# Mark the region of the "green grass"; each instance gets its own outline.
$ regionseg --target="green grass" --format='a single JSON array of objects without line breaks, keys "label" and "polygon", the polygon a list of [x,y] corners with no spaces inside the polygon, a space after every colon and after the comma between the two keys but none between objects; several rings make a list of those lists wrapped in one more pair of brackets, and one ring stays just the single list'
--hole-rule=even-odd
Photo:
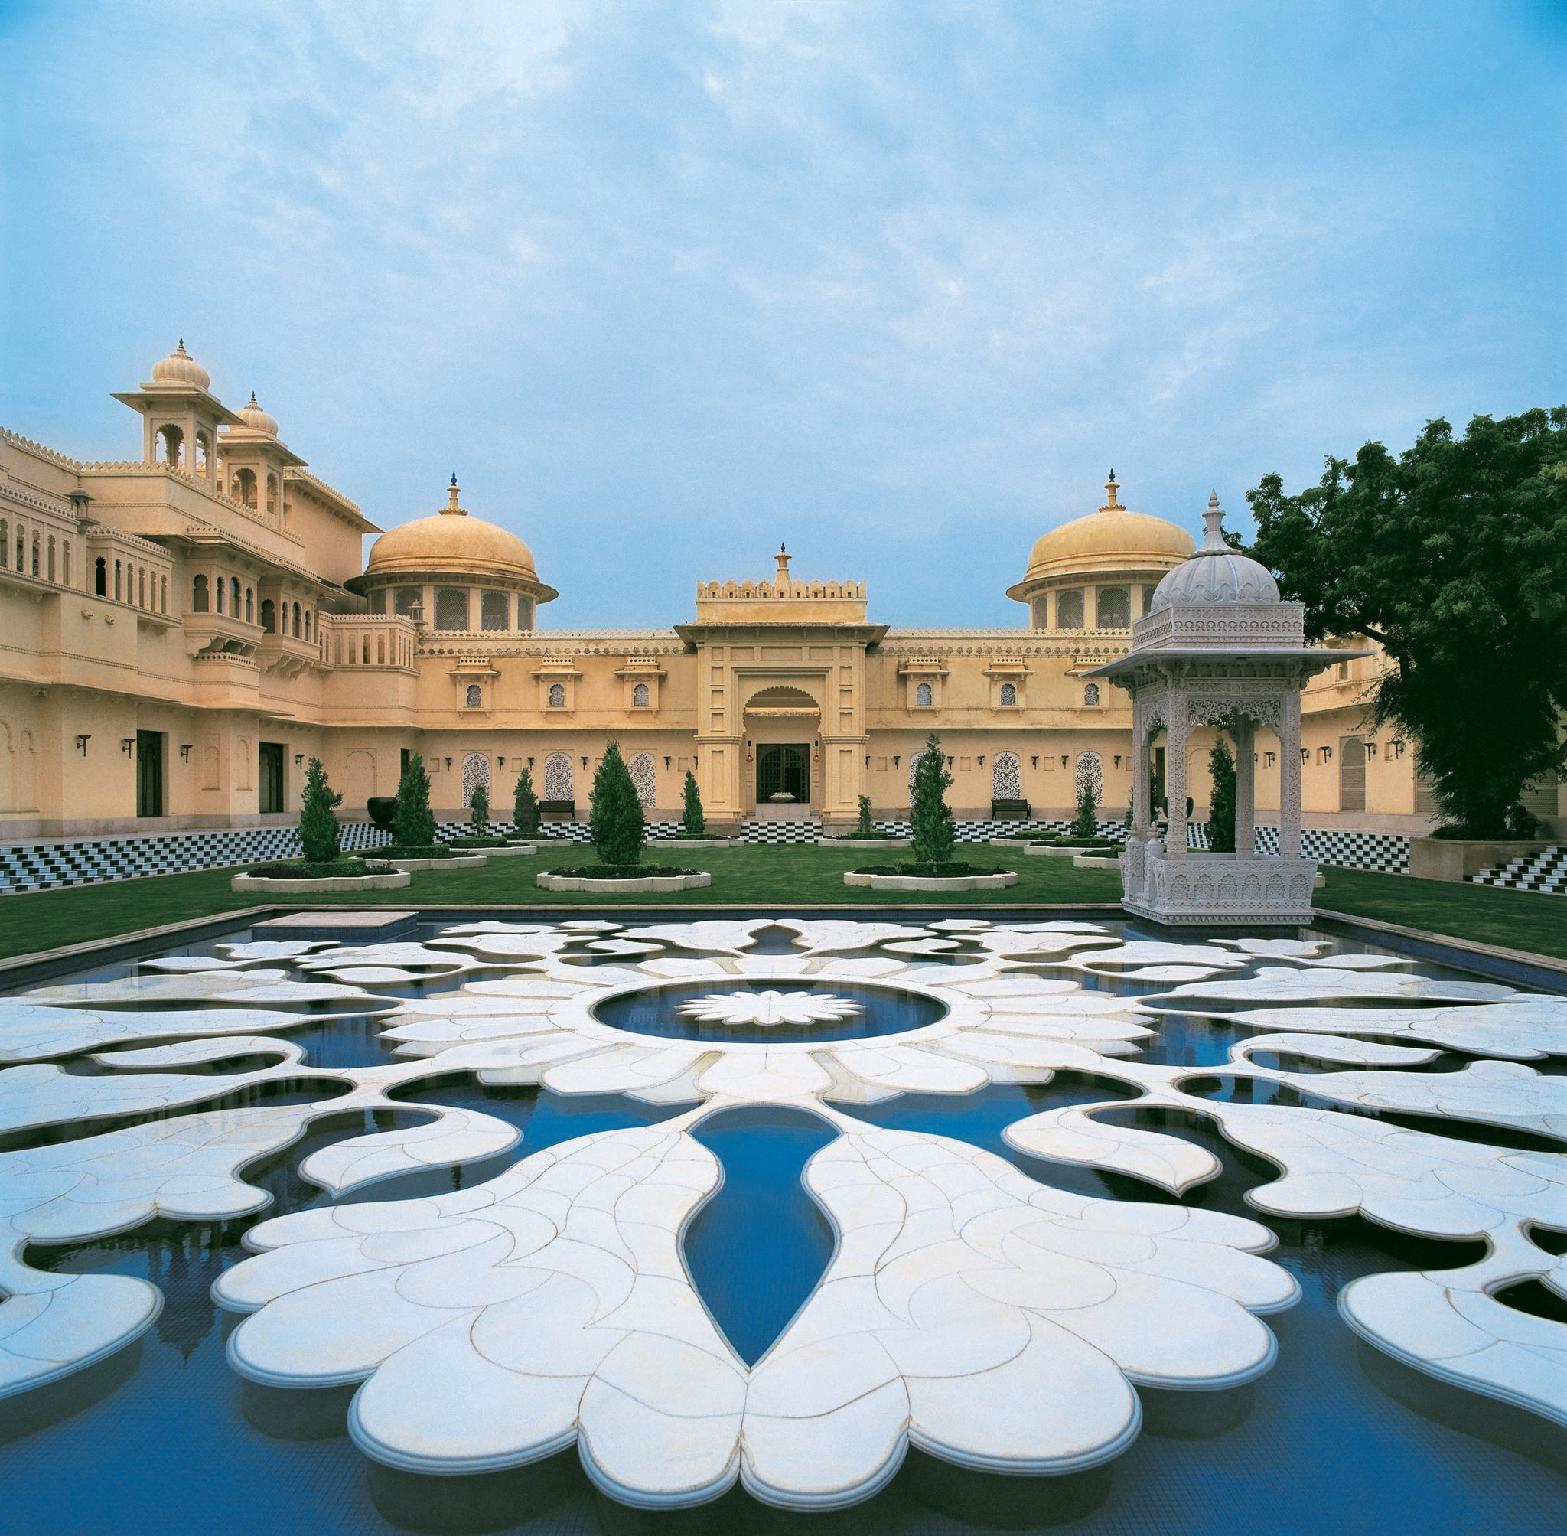
[{"label": "green grass", "polygon": [[[426,907],[478,905],[605,906],[609,899],[597,893],[540,891],[532,878],[538,870],[584,863],[584,846],[564,843],[530,858],[495,859],[482,868],[417,872],[407,890],[312,896],[291,894],[261,898],[229,891],[230,870],[213,870],[0,898],[0,956],[28,953],[260,905],[312,906],[411,905]],[[778,845],[692,851],[673,845],[644,854],[648,867],[696,865],[713,873],[712,886],[692,891],[627,897],[635,905],[679,907],[731,904],[760,907],[937,905],[992,906],[1111,903],[1120,896],[1118,871],[1076,869],[1068,859],[1039,857],[997,848],[974,849],[970,855],[978,865],[1015,868],[1021,877],[1014,887],[945,898],[917,892],[872,892],[843,885],[842,872],[869,863],[864,850]],[[1473,940],[1567,959],[1567,897],[1425,881],[1331,868],[1317,906]]]}]

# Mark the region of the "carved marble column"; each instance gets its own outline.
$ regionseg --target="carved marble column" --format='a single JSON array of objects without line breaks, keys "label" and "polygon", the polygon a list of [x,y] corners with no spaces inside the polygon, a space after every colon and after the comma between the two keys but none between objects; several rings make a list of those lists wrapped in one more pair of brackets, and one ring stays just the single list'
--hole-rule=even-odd
[{"label": "carved marble column", "polygon": [[1133,765],[1133,837],[1141,841],[1148,838],[1151,828],[1151,788],[1150,733],[1147,728],[1148,701],[1145,693],[1140,687],[1133,699],[1132,761]]},{"label": "carved marble column", "polygon": [[1302,768],[1300,757],[1301,716],[1299,683],[1294,682],[1285,686],[1281,702],[1279,731],[1281,775],[1280,784],[1280,855],[1285,858],[1300,857],[1301,833]]},{"label": "carved marble column", "polygon": [[1187,691],[1184,684],[1172,681],[1168,686],[1166,717],[1166,786],[1168,805],[1168,828],[1165,840],[1166,858],[1179,858],[1187,854],[1187,758],[1190,727]]}]

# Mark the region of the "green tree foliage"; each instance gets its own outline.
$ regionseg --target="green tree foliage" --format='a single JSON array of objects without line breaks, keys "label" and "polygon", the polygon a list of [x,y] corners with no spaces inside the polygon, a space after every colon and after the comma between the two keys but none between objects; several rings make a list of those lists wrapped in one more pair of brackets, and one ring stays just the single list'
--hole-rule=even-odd
[{"label": "green tree foliage", "polygon": [[429,781],[420,753],[410,755],[399,784],[393,839],[395,845],[406,847],[427,847],[435,843],[435,821],[429,805]]},{"label": "green tree foliage", "polygon": [[1217,852],[1231,853],[1236,851],[1236,766],[1234,756],[1225,737],[1219,734],[1209,756],[1209,764],[1212,788],[1207,829],[1210,850]]},{"label": "green tree foliage", "polygon": [[858,814],[858,822],[857,829],[860,834],[868,836],[874,831],[872,816],[872,807],[870,797],[860,794],[857,798]]},{"label": "green tree foliage", "polygon": [[954,782],[946,767],[940,739],[935,733],[931,733],[916,764],[913,790],[912,813],[912,859],[918,865],[944,864],[950,860],[954,843],[954,830],[952,814],[945,801],[945,791]]},{"label": "green tree foliage", "polygon": [[323,766],[319,758],[311,757],[308,763],[302,797],[298,830],[304,857],[308,863],[327,863],[337,858],[340,851],[340,831],[335,809],[342,802],[342,795],[331,789]]},{"label": "green tree foliage", "polygon": [[684,831],[694,836],[699,836],[706,832],[705,816],[700,796],[699,788],[694,772],[688,769],[684,778],[682,825]]},{"label": "green tree foliage", "polygon": [[590,801],[590,836],[601,861],[608,865],[627,866],[638,863],[645,837],[643,809],[617,742],[610,741],[596,771]]},{"label": "green tree foliage", "polygon": [[1085,773],[1079,787],[1075,816],[1070,829],[1074,836],[1086,838],[1096,837],[1098,833],[1098,806],[1092,782]]},{"label": "green tree foliage", "polygon": [[514,790],[513,823],[517,833],[523,837],[531,837],[536,833],[539,823],[538,801],[533,787],[530,769],[525,765],[519,774]]},{"label": "green tree foliage", "polygon": [[1417,761],[1446,820],[1472,836],[1493,836],[1526,829],[1529,819],[1520,802],[1525,784],[1562,769],[1567,758],[1558,723],[1567,705],[1567,406],[1497,420],[1479,415],[1456,440],[1446,420],[1429,421],[1413,447],[1396,457],[1380,443],[1368,442],[1351,461],[1330,458],[1318,485],[1290,495],[1274,473],[1247,494],[1260,530],[1252,554],[1277,574],[1283,595],[1305,602],[1308,637],[1367,635],[1385,649],[1389,661],[1370,698],[1376,724],[1392,723],[1416,743]]},{"label": "green tree foliage", "polygon": [[490,802],[488,788],[482,784],[476,784],[470,799],[470,818],[473,834],[484,835],[489,831],[490,811]]}]

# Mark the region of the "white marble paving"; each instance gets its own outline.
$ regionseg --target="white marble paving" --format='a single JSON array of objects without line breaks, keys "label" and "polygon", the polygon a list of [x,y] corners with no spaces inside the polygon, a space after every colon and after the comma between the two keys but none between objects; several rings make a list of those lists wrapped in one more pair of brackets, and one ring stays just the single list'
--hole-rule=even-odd
[{"label": "white marble paving", "polygon": [[[418,1104],[419,1081],[464,1072],[486,1084],[633,1097],[687,1110],[653,1129],[604,1132],[529,1154],[487,1184],[438,1197],[324,1206],[268,1219],[246,1239],[259,1250],[220,1281],[219,1300],[251,1315],[232,1336],[236,1370],[281,1385],[361,1382],[349,1428],[365,1452],[394,1466],[450,1473],[514,1465],[575,1444],[591,1476],[616,1500],[654,1508],[703,1502],[740,1480],[758,1499],[800,1510],[853,1504],[892,1477],[909,1445],[972,1468],[1040,1475],[1090,1466],[1119,1454],[1138,1432],[1137,1386],[1206,1389],[1253,1379],[1274,1357],[1264,1316],[1296,1295],[1262,1224],[1185,1207],[1066,1196],[964,1142],[868,1127],[854,1110],[903,1094],[959,1094],[1071,1072],[1122,1084],[1138,1097],[1044,1110],[1006,1127],[1006,1142],[1032,1157],[1114,1171],[1182,1196],[1221,1171],[1203,1146],[1130,1122],[1137,1109],[1196,1116],[1279,1171],[1246,1197],[1261,1219],[1363,1218],[1425,1237],[1486,1242],[1476,1264],[1357,1279],[1339,1297],[1347,1326],[1415,1369],[1567,1423],[1567,1329],[1496,1299],[1510,1285],[1533,1280],[1567,1294],[1567,1264],[1530,1239],[1540,1226],[1567,1230],[1567,1157],[1401,1128],[1380,1117],[1408,1114],[1567,1145],[1567,1080],[1536,1065],[1567,1052],[1567,999],[1424,973],[1400,957],[1345,955],[1319,939],[1126,940],[1092,921],[1014,923],[1002,916],[923,923],[753,917],[682,922],[462,923],[419,942],[245,941],[143,967],[140,976],[38,988],[0,1001],[0,1130],[23,1149],[0,1153],[0,1395],[28,1390],[107,1356],[152,1323],[162,1299],[143,1281],[35,1269],[25,1245],[123,1232],[153,1217],[209,1222],[258,1214],[266,1199],[243,1172],[329,1117],[398,1109],[411,1124],[343,1133],[299,1166],[331,1199],[410,1173],[469,1165],[519,1148],[514,1126],[473,1109]],[[768,1102],[820,1114],[838,1134],[808,1164],[804,1183],[838,1229],[829,1269],[794,1320],[754,1368],[735,1357],[686,1275],[680,1232],[722,1175],[690,1130],[716,1111]],[[853,1023],[857,1004],[826,1012],[835,983],[916,992],[941,1006],[935,1023],[882,1037],[777,1042],[640,1035],[602,1022],[595,1005],[614,996],[694,983],[712,991],[695,1020],[739,1025]],[[288,1031],[329,1018],[367,1015],[396,1054],[392,1064],[315,1069]],[[1246,1033],[1219,1068],[1160,1064],[1160,1028],[1176,1014],[1189,1033],[1216,1006]],[[331,1080],[347,1091],[306,1105],[203,1111],[209,1097],[299,1079]],[[1290,1089],[1341,1109],[1213,1099],[1189,1090],[1215,1076]],[[758,937],[781,926],[794,940],[786,954],[756,954]],[[1440,1051],[1465,1053],[1456,1070],[1429,1070]],[[93,1120],[156,1116],[94,1135]],[[1161,986],[1154,996],[1125,996],[1120,980]],[[264,1068],[224,1072],[225,1061],[260,1056]],[[434,996],[395,996],[435,978]]]}]

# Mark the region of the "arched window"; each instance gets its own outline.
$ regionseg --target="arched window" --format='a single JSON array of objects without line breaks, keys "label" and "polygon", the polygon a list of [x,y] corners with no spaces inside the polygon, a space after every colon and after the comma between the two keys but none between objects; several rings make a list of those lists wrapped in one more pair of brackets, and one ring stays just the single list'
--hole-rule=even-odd
[{"label": "arched window", "polygon": [[205,612],[209,610],[208,579],[204,574],[198,574],[193,578],[192,589],[192,610],[196,612]]},{"label": "arched window", "polygon": [[463,763],[462,788],[464,806],[470,805],[475,789],[482,786],[488,793],[491,786],[491,771],[488,757],[481,753],[471,752],[465,755]]},{"label": "arched window", "polygon": [[94,564],[94,590],[96,596],[107,596],[107,564],[104,557],[96,557]]},{"label": "arched window", "polygon": [[137,606],[146,609],[146,573],[144,568],[137,568]]},{"label": "arched window", "polygon": [[25,530],[19,527],[16,538],[15,557],[15,567],[18,572],[22,572],[25,568],[25,545],[26,541]]},{"label": "arched window", "polygon": [[422,606],[421,589],[410,587],[397,588],[395,599],[395,610],[398,615],[411,616]]},{"label": "arched window", "polygon": [[931,684],[927,682],[921,682],[916,685],[915,700],[917,707],[925,708],[933,706],[933,689]]},{"label": "arched window", "polygon": [[1090,682],[1084,688],[1083,704],[1092,707],[1100,705],[1100,689],[1098,684]]},{"label": "arched window", "polygon": [[574,800],[573,769],[571,760],[565,753],[555,752],[548,756],[544,765],[542,798],[547,801],[568,802]]},{"label": "arched window", "polygon": [[443,631],[466,631],[469,626],[469,593],[467,589],[447,587],[436,588],[435,601],[436,608],[435,629]]},{"label": "arched window", "polygon": [[241,606],[241,584],[237,578],[230,578],[230,591],[231,597],[230,610],[235,619],[240,618]]},{"label": "arched window", "polygon": [[160,429],[157,435],[157,446],[159,461],[169,467],[179,468],[183,461],[183,435],[180,427],[170,424]]},{"label": "arched window", "polygon": [[548,692],[548,707],[553,708],[564,708],[566,702],[564,685],[558,682],[550,685]]},{"label": "arched window", "polygon": [[254,589],[247,586],[245,590],[244,599],[245,621],[249,623],[254,623]]},{"label": "arched window", "polygon": [[311,639],[312,631],[312,618],[313,610],[305,610],[304,617],[304,633],[303,637],[307,642]]},{"label": "arched window", "polygon": [[519,596],[517,600],[517,611],[516,626],[519,631],[532,630],[534,617],[534,604],[531,598]]},{"label": "arched window", "polygon": [[1017,702],[1017,689],[1015,684],[1011,682],[1003,682],[1000,688],[1000,706],[1006,708],[1016,707]]},{"label": "arched window", "polygon": [[117,557],[114,563],[114,597],[116,601],[123,601],[122,564]]},{"label": "arched window", "polygon": [[1057,597],[1057,627],[1061,629],[1080,629],[1084,627],[1084,594],[1079,588],[1060,592]]},{"label": "arched window", "polygon": [[1125,587],[1105,587],[1098,589],[1096,605],[1096,627],[1103,629],[1109,628],[1122,629],[1130,627],[1130,590]]},{"label": "arched window", "polygon": [[510,601],[509,594],[499,591],[485,590],[481,594],[481,630],[505,631],[510,627]]},{"label": "arched window", "polygon": [[656,800],[656,776],[654,760],[651,754],[643,752],[633,755],[628,764],[628,770],[638,795],[639,800],[645,808],[653,808]]},{"label": "arched window", "polygon": [[41,577],[42,563],[41,557],[42,549],[40,535],[35,532],[32,539],[31,552],[31,575],[35,578]]},{"label": "arched window", "polygon": [[[159,577],[159,613],[168,614],[168,579],[165,575]],[[67,577],[69,576],[69,561],[67,557]]]},{"label": "arched window", "polygon": [[650,703],[650,691],[647,683],[638,683],[634,685],[632,698],[633,706],[639,708],[647,708]]},{"label": "arched window", "polygon": [[201,471],[205,471],[208,465],[210,454],[210,437],[207,432],[198,430],[195,437],[196,451],[196,468]]},{"label": "arched window", "polygon": [[1023,799],[1019,758],[1008,750],[996,755],[992,764],[992,799],[998,801]]},{"label": "arched window", "polygon": [[65,539],[62,543],[63,569],[62,579],[65,586],[70,586],[72,581],[72,568],[71,543],[69,539]]},{"label": "arched window", "polygon": [[214,588],[216,611],[220,614],[225,613],[226,593],[226,582],[223,577],[219,576],[215,579]]},{"label": "arched window", "polygon": [[52,584],[56,578],[56,544],[54,535],[50,535],[47,544],[47,578]]},{"label": "arched window", "polygon": [[269,473],[267,477],[266,492],[266,510],[269,515],[275,516],[278,509],[278,494],[279,486],[278,479],[275,473]]},{"label": "arched window", "polygon": [[257,483],[254,471],[249,468],[241,468],[234,475],[231,487],[232,498],[251,508],[255,508],[257,504]]},{"label": "arched window", "polygon": [[479,709],[482,704],[482,694],[480,686],[476,684],[468,684],[465,691],[465,707],[471,709]]},{"label": "arched window", "polygon": [[1096,752],[1086,752],[1077,757],[1074,773],[1074,791],[1076,800],[1081,800],[1085,788],[1091,789],[1096,806],[1102,807],[1104,790],[1102,760]]},{"label": "arched window", "polygon": [[297,601],[292,604],[292,622],[291,631],[292,637],[297,639],[301,637],[301,606]]},{"label": "arched window", "polygon": [[276,629],[275,606],[273,599],[263,598],[260,607],[260,619],[263,630],[268,633],[274,633]]}]

